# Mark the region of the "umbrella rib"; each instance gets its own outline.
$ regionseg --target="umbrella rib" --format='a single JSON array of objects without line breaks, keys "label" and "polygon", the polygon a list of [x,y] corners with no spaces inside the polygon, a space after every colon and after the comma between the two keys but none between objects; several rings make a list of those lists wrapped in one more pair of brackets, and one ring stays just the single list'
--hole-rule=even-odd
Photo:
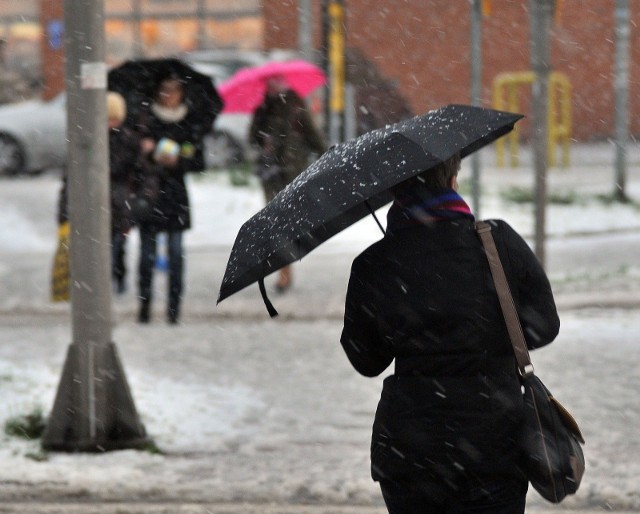
[{"label": "umbrella rib", "polygon": [[368,209],[370,213],[373,217],[384,235],[386,235],[386,233],[382,225],[376,215],[374,210],[372,208],[367,199],[365,202],[364,202]]}]

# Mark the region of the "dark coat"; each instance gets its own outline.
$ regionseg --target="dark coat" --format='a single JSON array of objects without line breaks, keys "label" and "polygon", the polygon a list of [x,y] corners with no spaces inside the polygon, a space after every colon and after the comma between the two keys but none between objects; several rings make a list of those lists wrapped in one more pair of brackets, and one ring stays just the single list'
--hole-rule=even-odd
[{"label": "dark coat", "polygon": [[[173,168],[166,168],[154,162],[151,156],[143,162],[136,186],[138,190],[145,188],[154,190],[153,213],[150,219],[143,222],[151,225],[157,230],[185,230],[191,228],[191,217],[188,193],[185,181],[185,174],[192,171],[200,171],[204,169],[203,148],[203,137],[206,131],[198,124],[191,123],[189,114],[180,122],[166,122],[158,118],[150,109],[142,114],[138,127],[143,138],[148,137],[153,139],[156,143],[163,138],[171,139],[178,143],[182,149],[177,166]],[[148,182],[152,182],[153,186],[147,186]]]},{"label": "dark coat", "polygon": [[132,129],[125,126],[109,130],[109,153],[112,232],[126,233],[132,227],[134,223],[131,217],[129,202],[134,186],[140,147],[139,135]]},{"label": "dark coat", "polygon": [[[139,153],[139,136],[133,129],[122,126],[117,128],[110,129],[108,134],[109,144],[110,197],[111,203],[111,223],[112,233],[126,233],[133,224],[130,207],[128,202],[133,191],[138,171],[137,165]],[[61,224],[69,220],[67,175],[65,172],[59,195],[58,204],[58,223]]]},{"label": "dark coat", "polygon": [[[395,374],[386,378],[373,427],[372,448],[372,475],[375,480],[389,479],[403,483],[432,484],[436,492],[458,487],[462,480],[519,476],[519,454],[514,440],[522,411],[522,401],[513,352],[485,255],[471,220],[455,220],[416,226],[389,234],[354,259],[349,283],[341,342],[352,365],[365,376],[377,376],[395,360]],[[492,230],[510,285],[530,349],[552,342],[559,331],[559,320],[548,279],[526,242],[504,221],[494,221]]]},{"label": "dark coat", "polygon": [[291,89],[285,93],[274,97],[266,96],[264,102],[256,109],[249,132],[249,142],[262,148],[267,137],[273,142],[276,163],[282,167],[285,173],[287,183],[291,182],[298,175],[309,165],[309,157],[311,153],[322,154],[327,148],[322,136],[315,126],[308,109],[302,98]]}]

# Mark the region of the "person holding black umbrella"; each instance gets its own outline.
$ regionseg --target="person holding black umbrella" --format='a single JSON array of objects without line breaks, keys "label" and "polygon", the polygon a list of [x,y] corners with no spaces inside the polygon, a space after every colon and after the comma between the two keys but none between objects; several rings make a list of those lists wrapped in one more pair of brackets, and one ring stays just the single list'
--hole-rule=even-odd
[{"label": "person holding black umbrella", "polygon": [[[341,343],[350,362],[359,373],[370,377],[379,375],[395,360],[395,372],[385,379],[373,426],[371,449],[371,474],[380,485],[389,513],[466,513],[523,514],[528,483],[522,468],[520,451],[516,441],[523,410],[523,402],[514,354],[483,249],[475,229],[474,216],[456,189],[460,158],[457,154],[440,164],[394,187],[385,237],[364,251],[353,262],[347,294]],[[559,332],[559,321],[550,284],[540,264],[524,240],[504,221],[492,220],[492,228],[530,349],[550,344]]]},{"label": "person holding black umbrella", "polygon": [[140,197],[146,200],[146,209],[140,209],[137,214],[141,245],[139,267],[139,285],[140,307],[138,317],[139,323],[149,323],[152,298],[152,281],[157,251],[157,237],[160,232],[167,233],[169,272],[169,282],[167,320],[170,324],[176,324],[179,319],[183,285],[184,260],[183,249],[183,232],[191,227],[191,219],[188,193],[184,176],[188,171],[202,170],[204,166],[201,143],[204,131],[198,129],[199,125],[190,122],[191,111],[185,101],[185,86],[178,76],[169,75],[159,82],[155,98],[146,109],[142,110],[137,124],[142,134],[141,148],[144,163],[138,182]]},{"label": "person holding black umbrella", "polygon": [[141,247],[139,266],[139,285],[140,305],[138,321],[145,324],[150,321],[152,294],[152,281],[157,249],[157,235],[164,232],[168,234],[169,284],[167,319],[170,324],[178,323],[183,287],[183,269],[184,263],[182,239],[183,232],[191,227],[191,216],[185,178],[187,172],[204,170],[203,138],[212,129],[214,121],[224,105],[211,78],[195,70],[178,58],[146,59],[126,61],[108,73],[108,88],[124,95],[131,115],[130,121],[142,135],[140,172],[137,178],[135,195],[130,202],[132,213],[140,229]]}]

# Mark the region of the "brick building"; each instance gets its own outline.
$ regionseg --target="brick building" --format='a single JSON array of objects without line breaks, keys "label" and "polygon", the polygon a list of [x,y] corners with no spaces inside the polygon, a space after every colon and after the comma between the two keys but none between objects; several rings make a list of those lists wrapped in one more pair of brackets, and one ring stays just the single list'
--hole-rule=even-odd
[{"label": "brick building", "polygon": [[[471,5],[468,0],[344,0],[346,12],[347,48],[357,48],[381,75],[394,82],[416,114],[447,103],[468,103],[470,98],[470,35]],[[613,136],[615,99],[613,76],[615,48],[614,20],[615,0],[557,0],[558,9],[551,34],[552,70],[566,74],[572,86],[571,104],[573,123],[572,137],[581,140],[606,138]],[[482,53],[483,57],[483,104],[491,107],[493,78],[500,72],[530,70],[529,16],[528,12],[529,0],[488,0],[489,11],[483,19]],[[263,1],[264,48],[296,48],[298,20],[297,0]],[[631,53],[629,91],[630,127],[632,134],[640,134],[640,33],[640,2],[630,2],[631,16]],[[321,45],[321,0],[312,0],[314,29],[313,39],[316,49]],[[527,114],[530,107],[529,92],[524,89],[521,112]]]}]

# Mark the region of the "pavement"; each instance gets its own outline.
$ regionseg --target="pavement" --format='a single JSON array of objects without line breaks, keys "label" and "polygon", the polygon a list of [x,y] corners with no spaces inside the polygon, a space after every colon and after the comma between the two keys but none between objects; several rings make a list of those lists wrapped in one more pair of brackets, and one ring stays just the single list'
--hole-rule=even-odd
[{"label": "pavement", "polygon": [[[0,514],[15,514],[19,513],[40,514],[387,514],[386,508],[326,505],[320,506],[298,505],[273,505],[265,504],[259,505],[242,503],[230,504],[165,504],[152,503],[148,504],[116,502],[102,505],[62,503],[64,504],[26,503],[0,504]],[[527,513],[562,514],[593,514],[597,512],[607,512],[603,510],[539,510],[527,509]]]}]

